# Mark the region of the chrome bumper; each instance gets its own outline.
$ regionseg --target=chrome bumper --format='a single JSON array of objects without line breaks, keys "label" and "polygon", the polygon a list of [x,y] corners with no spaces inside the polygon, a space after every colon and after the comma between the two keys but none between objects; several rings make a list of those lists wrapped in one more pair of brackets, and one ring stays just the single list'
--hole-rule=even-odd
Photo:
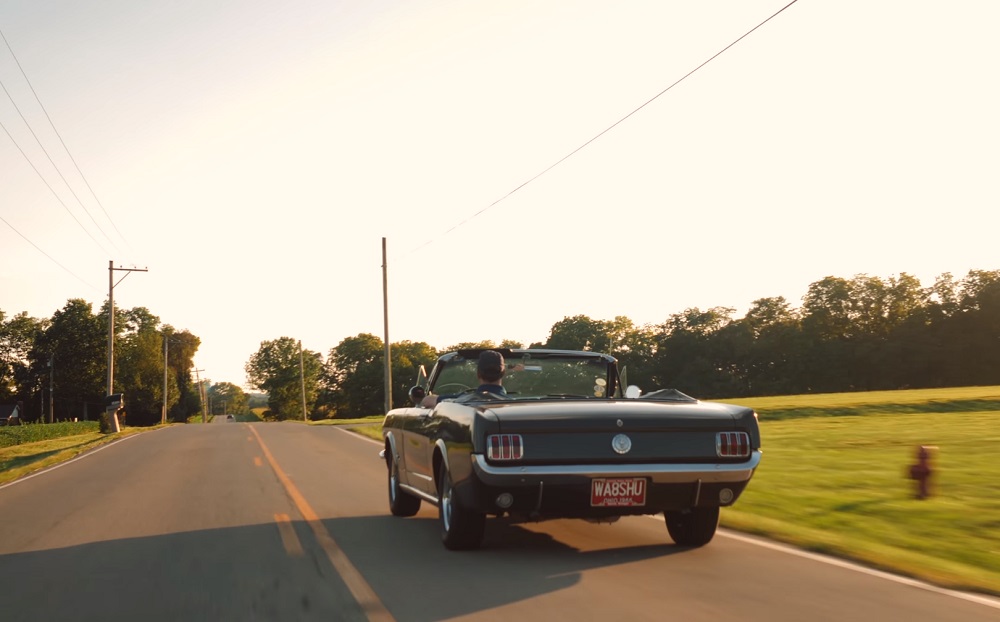
[{"label": "chrome bumper", "polygon": [[746,482],[751,478],[761,459],[761,450],[755,450],[746,463],[688,463],[682,464],[562,465],[500,466],[488,464],[483,454],[472,454],[473,469],[483,484],[494,486],[531,485],[543,481],[551,484],[554,479],[567,478],[636,477],[648,477],[653,484],[688,483],[729,483]]}]

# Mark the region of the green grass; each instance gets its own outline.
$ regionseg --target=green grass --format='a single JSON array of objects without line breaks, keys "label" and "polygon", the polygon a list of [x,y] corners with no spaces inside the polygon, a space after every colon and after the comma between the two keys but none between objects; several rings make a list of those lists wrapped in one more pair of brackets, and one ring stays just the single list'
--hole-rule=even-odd
[{"label": "green grass", "polygon": [[380,441],[382,440],[382,422],[385,416],[380,414],[362,418],[348,419],[327,419],[318,421],[310,422],[310,425],[341,425],[360,435]]},{"label": "green grass", "polygon": [[48,424],[42,423],[30,423],[21,425],[0,427],[0,448],[8,447],[50,439],[90,433],[99,431],[99,423],[95,421],[86,421],[82,422],[61,422]]},{"label": "green grass", "polygon": [[[734,507],[723,511],[723,525],[799,545],[806,549],[851,558],[878,568],[889,569],[946,586],[1000,594],[1000,463],[995,456],[1000,443],[1000,408],[967,410],[972,403],[990,403],[1000,392],[998,386],[963,389],[732,400],[759,409],[764,459],[748,489]],[[914,499],[915,483],[906,477],[919,445],[934,445],[933,497],[925,500]],[[807,418],[790,414],[802,409],[821,413]],[[829,415],[846,409],[865,415]]]}]

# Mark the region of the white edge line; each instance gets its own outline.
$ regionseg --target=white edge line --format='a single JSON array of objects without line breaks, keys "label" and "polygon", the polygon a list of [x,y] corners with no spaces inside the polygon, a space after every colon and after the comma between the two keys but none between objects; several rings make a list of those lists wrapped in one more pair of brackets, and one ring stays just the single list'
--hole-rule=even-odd
[{"label": "white edge line", "polygon": [[[735,540],[822,563],[853,571],[938,594],[952,597],[993,608],[1000,609],[1000,600],[983,595],[944,588],[912,578],[866,567],[857,563],[837,558],[798,549],[792,546],[767,540],[760,537],[749,536],[727,529],[720,529],[716,534]],[[658,515],[646,517],[659,520]]]},{"label": "white edge line", "polygon": [[377,440],[361,434],[354,432],[350,431],[347,426],[339,425],[332,426],[339,431],[361,439],[377,445],[382,445],[383,443]]},{"label": "white edge line", "polygon": [[[1000,609],[1000,601],[987,596],[939,587],[916,579],[866,567],[856,563],[795,548],[791,546],[766,540],[759,537],[751,537],[726,529],[720,529],[717,534],[725,537],[818,562],[865,574],[934,593],[959,599],[993,608]],[[335,426],[339,431],[381,446],[378,441],[350,431],[340,426]],[[656,520],[662,520],[659,515],[646,517]]]},{"label": "white edge line", "polygon": [[83,459],[119,443],[140,436],[140,434],[131,434],[131,435],[112,441],[92,450],[89,450],[65,462],[53,465],[31,474],[14,480],[0,486],[0,490],[26,481],[38,476],[45,474]]}]

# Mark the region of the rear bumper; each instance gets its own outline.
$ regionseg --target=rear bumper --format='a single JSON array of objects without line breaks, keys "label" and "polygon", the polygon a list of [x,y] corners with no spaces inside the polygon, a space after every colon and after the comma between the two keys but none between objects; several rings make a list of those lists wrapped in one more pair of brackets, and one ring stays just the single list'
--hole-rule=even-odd
[{"label": "rear bumper", "polygon": [[753,451],[748,461],[740,463],[675,464],[570,465],[508,466],[500,467],[488,464],[483,454],[472,454],[473,470],[480,482],[489,486],[512,486],[535,485],[543,481],[550,484],[565,483],[579,483],[582,479],[589,480],[602,477],[647,477],[652,484],[661,484],[693,483],[699,481],[706,483],[737,483],[749,481],[761,460],[761,451]]},{"label": "rear bumper", "polygon": [[[740,463],[521,466],[498,467],[487,463],[482,455],[472,455],[472,477],[456,485],[455,491],[461,505],[486,513],[521,515],[535,519],[554,518],[594,518],[638,514],[652,514],[670,510],[731,505],[742,493],[760,462],[762,453],[755,450],[748,461]],[[636,507],[591,507],[591,483],[594,478],[645,478],[649,484],[645,506]],[[497,506],[497,497],[503,493],[513,495],[513,503],[508,509]]]}]

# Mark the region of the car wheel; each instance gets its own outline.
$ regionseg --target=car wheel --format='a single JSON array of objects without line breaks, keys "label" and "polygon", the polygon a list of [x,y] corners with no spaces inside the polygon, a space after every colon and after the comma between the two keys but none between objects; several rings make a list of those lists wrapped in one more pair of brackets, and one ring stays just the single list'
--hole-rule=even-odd
[{"label": "car wheel", "polygon": [[442,541],[446,548],[453,550],[466,550],[478,548],[481,544],[485,528],[485,514],[471,511],[460,506],[456,501],[450,475],[446,467],[442,463],[438,484],[439,501],[438,506]]},{"label": "car wheel", "polygon": [[392,514],[396,516],[407,517],[415,515],[419,511],[421,504],[421,500],[417,497],[411,495],[400,488],[400,482],[399,467],[393,456],[391,451],[387,451],[388,479],[388,492],[390,509]]},{"label": "car wheel", "polygon": [[699,547],[709,543],[715,535],[719,521],[719,507],[697,508],[680,511],[664,511],[666,525],[668,532],[675,543],[681,546]]}]

